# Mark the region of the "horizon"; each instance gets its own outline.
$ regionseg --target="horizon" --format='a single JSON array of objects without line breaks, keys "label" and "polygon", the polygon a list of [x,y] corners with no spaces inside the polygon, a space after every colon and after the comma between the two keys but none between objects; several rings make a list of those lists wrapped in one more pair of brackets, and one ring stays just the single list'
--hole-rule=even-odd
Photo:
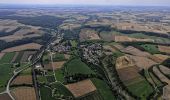
[{"label": "horizon", "polygon": [[155,0],[154,2],[151,0],[125,0],[127,1],[121,0],[118,1],[114,0],[100,0],[100,2],[97,0],[78,0],[80,1],[74,0],[61,0],[63,1],[59,0],[23,0],[25,1],[21,0],[11,0],[13,1],[7,0],[1,0],[0,3],[0,5],[38,5],[43,6],[43,5],[47,6],[46,5],[50,6],[59,5],[71,5],[75,6],[77,5],[94,6],[165,6],[169,7],[170,5],[170,1],[168,0]]}]

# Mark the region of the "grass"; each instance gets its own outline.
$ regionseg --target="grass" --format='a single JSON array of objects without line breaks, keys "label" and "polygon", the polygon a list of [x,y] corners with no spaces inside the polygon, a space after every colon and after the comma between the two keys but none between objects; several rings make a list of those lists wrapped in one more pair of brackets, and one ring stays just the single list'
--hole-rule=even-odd
[{"label": "grass", "polygon": [[101,96],[102,96],[104,100],[116,100],[111,90],[110,89],[110,88],[104,81],[94,78],[95,79],[91,79],[93,83],[96,87]]},{"label": "grass", "polygon": [[60,94],[64,95],[65,96],[73,96],[71,92],[64,86],[60,83],[58,82],[51,84],[51,86],[54,90],[55,87],[57,89],[57,93]]},{"label": "grass", "polygon": [[57,100],[52,97],[52,93],[51,89],[43,86],[40,87],[41,100]]},{"label": "grass", "polygon": [[55,82],[55,78],[52,74],[52,76],[46,76],[48,83],[50,83]]},{"label": "grass", "polygon": [[19,74],[23,75],[31,75],[32,71],[32,69],[30,68],[28,68],[26,69]]},{"label": "grass", "polygon": [[9,52],[11,53],[6,53],[0,60],[0,64],[5,63],[11,63],[11,61],[15,55],[15,52]]},{"label": "grass", "polygon": [[59,69],[55,71],[55,73],[57,81],[60,81],[62,84],[64,81],[64,77],[63,73],[61,69]]},{"label": "grass", "polygon": [[65,69],[67,73],[67,74],[72,75],[81,73],[82,74],[93,74],[94,72],[83,62],[82,62],[80,58],[74,58],[71,60],[67,63],[66,62]]},{"label": "grass", "polygon": [[47,83],[47,78],[43,76],[37,76],[37,78],[38,82],[43,83]]},{"label": "grass", "polygon": [[57,53],[53,55],[53,61],[63,61],[67,59],[65,57],[64,54]]},{"label": "grass", "polygon": [[3,64],[5,65],[0,65],[0,88],[1,92],[0,90],[1,93],[4,89],[8,81],[11,77],[13,73],[14,68],[13,70],[12,65],[13,64]]},{"label": "grass", "polygon": [[130,90],[128,91],[130,91],[135,95],[142,98],[142,99],[146,99],[149,95],[150,94],[154,91],[153,90],[149,83],[145,80],[141,80],[143,81],[140,81],[136,83],[132,84],[126,87]]},{"label": "grass", "polygon": [[140,46],[143,48],[148,52],[152,54],[155,54],[160,53],[158,49],[157,45],[148,44],[144,44]]}]

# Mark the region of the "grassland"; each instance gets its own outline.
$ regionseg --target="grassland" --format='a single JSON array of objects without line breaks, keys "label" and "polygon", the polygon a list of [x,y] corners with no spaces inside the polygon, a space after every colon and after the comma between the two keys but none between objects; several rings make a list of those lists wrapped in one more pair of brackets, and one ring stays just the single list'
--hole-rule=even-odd
[{"label": "grassland", "polygon": [[59,69],[55,71],[55,73],[57,81],[59,81],[63,83],[64,81],[64,75],[61,69]]},{"label": "grassland", "polygon": [[16,62],[16,63],[21,61],[21,59],[24,53],[24,51],[23,51],[19,52],[19,53],[14,62]]},{"label": "grassland", "polygon": [[84,74],[93,74],[94,73],[86,64],[82,62],[80,58],[75,58],[71,60],[66,64],[65,68],[66,72],[70,75],[79,74],[79,73]]},{"label": "grassland", "polygon": [[56,99],[52,97],[52,93],[51,89],[44,86],[41,86],[40,88],[41,100],[56,100]]},{"label": "grassland", "polygon": [[160,53],[158,49],[157,45],[147,44],[142,44],[144,45],[139,45],[146,50],[148,52],[152,54],[155,54]]},{"label": "grassland", "polygon": [[141,80],[143,81],[139,81],[134,83],[127,86],[128,90],[130,91],[135,95],[145,100],[153,91],[153,89],[150,85],[146,80]]},{"label": "grassland", "polygon": [[11,68],[13,66],[10,64],[3,64],[5,65],[0,65],[0,92],[4,91],[6,85],[8,80],[9,80],[13,73],[13,70],[15,69]]},{"label": "grassland", "polygon": [[6,53],[0,60],[1,65],[3,63],[11,63],[12,60],[15,55],[15,52],[9,52],[11,53]]},{"label": "grassland", "polygon": [[110,91],[110,87],[103,81],[98,79],[93,78],[95,79],[91,79],[93,83],[96,87],[98,91],[103,98],[105,100],[116,100],[111,90]]},{"label": "grassland", "polygon": [[65,54],[57,53],[53,55],[53,61],[62,61],[66,60],[65,56],[63,55]]}]

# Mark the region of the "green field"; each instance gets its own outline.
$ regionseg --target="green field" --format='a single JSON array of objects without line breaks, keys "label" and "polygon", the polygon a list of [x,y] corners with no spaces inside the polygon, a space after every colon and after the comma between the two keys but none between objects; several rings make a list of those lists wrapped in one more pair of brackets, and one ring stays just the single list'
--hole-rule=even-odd
[{"label": "green field", "polygon": [[0,60],[0,64],[5,63],[11,63],[11,61],[15,55],[15,52],[9,52],[11,53],[6,53]]},{"label": "green field", "polygon": [[30,68],[28,68],[26,69],[19,74],[23,75],[31,75],[32,71],[32,69]]},{"label": "green field", "polygon": [[55,78],[52,74],[52,76],[46,76],[48,83],[50,83],[55,82]]},{"label": "green field", "polygon": [[64,54],[57,53],[53,55],[53,61],[62,61],[66,60]]},{"label": "green field", "polygon": [[147,44],[142,44],[144,45],[139,45],[146,50],[148,52],[152,54],[155,54],[160,53],[158,49],[157,45]]},{"label": "green field", "polygon": [[43,83],[47,83],[47,78],[43,76],[37,76],[37,78],[38,82]]},{"label": "green field", "polygon": [[64,81],[64,75],[61,69],[59,69],[55,71],[55,73],[57,81],[60,81],[62,84]]},{"label": "green field", "polygon": [[85,74],[94,74],[94,73],[86,64],[82,62],[80,58],[75,58],[71,60],[67,63],[66,62],[65,69],[66,73],[69,75],[80,74],[78,73]]},{"label": "green field", "polygon": [[13,73],[13,70],[15,69],[13,69],[11,64],[3,64],[5,65],[0,65],[0,92],[4,91],[4,89],[8,81],[11,77]]},{"label": "green field", "polygon": [[96,87],[98,91],[103,98],[105,100],[116,100],[111,90],[110,91],[110,87],[103,81],[98,79],[93,78],[95,79],[91,79],[94,84]]},{"label": "green field", "polygon": [[60,94],[66,96],[73,96],[71,92],[64,86],[60,83],[58,82],[51,84],[51,86],[54,90],[55,87],[57,90],[57,94]]},{"label": "green field", "polygon": [[51,89],[43,86],[40,87],[41,100],[57,100],[52,97],[52,93]]},{"label": "green field", "polygon": [[134,94],[135,95],[142,98],[142,99],[146,99],[153,91],[153,89],[150,85],[146,80],[142,80],[142,81],[135,82],[134,84],[131,84],[127,86],[128,90]]}]

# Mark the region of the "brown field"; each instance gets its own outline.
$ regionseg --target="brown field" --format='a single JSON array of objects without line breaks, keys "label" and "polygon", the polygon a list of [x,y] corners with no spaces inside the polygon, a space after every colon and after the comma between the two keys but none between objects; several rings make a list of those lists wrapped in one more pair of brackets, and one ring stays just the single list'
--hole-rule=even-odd
[{"label": "brown field", "polygon": [[12,94],[16,100],[36,100],[36,96],[34,88],[30,87],[19,87],[17,88],[16,88],[12,90]]},{"label": "brown field", "polygon": [[27,62],[29,57],[36,53],[36,51],[25,51],[21,59],[21,62]]},{"label": "brown field", "polygon": [[[21,28],[21,29],[17,31],[13,34],[8,36],[0,37],[0,40],[3,40],[7,42],[10,42],[23,39],[24,38],[38,37],[42,35],[44,32],[38,29],[41,27],[29,26],[31,25],[26,25],[19,23],[15,20],[0,20],[0,31],[10,32],[16,30],[17,28]],[[31,33],[33,34],[28,34]]]},{"label": "brown field", "polygon": [[105,41],[113,41],[115,37],[115,34],[112,34],[100,33],[100,37]]},{"label": "brown field", "polygon": [[169,75],[170,73],[170,68],[166,67],[162,65],[159,66],[159,67],[162,72],[167,75]]},{"label": "brown field", "polygon": [[0,53],[0,59],[6,54],[4,53]]},{"label": "brown field", "polygon": [[123,82],[125,81],[132,80],[136,78],[140,77],[140,74],[138,73],[139,71],[138,67],[134,66],[130,66],[132,67],[121,68],[123,69],[118,69],[117,71],[120,78]]},{"label": "brown field", "polygon": [[112,52],[118,51],[113,47],[108,45],[104,45],[103,48],[106,50],[108,50]]},{"label": "brown field", "polygon": [[145,39],[135,38],[131,38],[127,36],[115,36],[114,39],[115,42],[154,42],[154,40],[150,39]]},{"label": "brown field", "polygon": [[27,50],[34,49],[39,50],[40,49],[42,45],[35,43],[29,43],[27,44],[26,44],[14,47],[9,48],[2,51],[3,52],[13,52]]},{"label": "brown field", "polygon": [[168,46],[158,46],[159,51],[162,52],[169,54],[170,54],[170,47]]},{"label": "brown field", "polygon": [[32,76],[30,75],[26,75],[22,76],[18,76],[12,81],[11,85],[15,85],[28,84],[33,84],[32,81]]},{"label": "brown field", "polygon": [[170,86],[168,85],[164,87],[163,90],[163,94],[162,99],[165,100],[170,100]]},{"label": "brown field", "polygon": [[167,33],[169,30],[170,32],[169,27],[167,29],[164,25],[164,28],[162,28],[158,25],[146,24],[141,24],[126,22],[120,22],[122,23],[118,23],[111,26],[113,27],[121,30],[128,30],[141,31],[152,32],[164,34],[168,34]]},{"label": "brown field", "polygon": [[89,29],[82,29],[79,36],[80,36],[80,41],[93,40],[99,40],[100,38],[95,30]]},{"label": "brown field", "polygon": [[160,59],[161,62],[164,62],[167,58],[168,60],[169,56],[160,54],[155,54],[152,56],[154,56]]},{"label": "brown field", "polygon": [[163,88],[163,94],[162,98],[165,100],[169,100],[170,98],[170,94],[169,96],[170,92],[170,80],[165,76],[161,73],[157,67],[153,67],[153,71],[158,77],[162,82],[167,82],[165,83],[169,84],[164,87]]},{"label": "brown field", "polygon": [[124,49],[124,46],[119,44],[115,44],[117,45],[113,45],[116,49],[120,50]]},{"label": "brown field", "polygon": [[135,63],[133,59],[131,59],[127,56],[122,56],[116,59],[116,69],[123,69],[127,67],[135,66]]},{"label": "brown field", "polygon": [[136,56],[128,55],[127,56],[131,58],[129,59],[133,59],[135,63],[135,65],[141,69],[145,69],[149,68],[154,65],[157,64],[156,62],[152,61],[153,60],[146,58],[148,57],[142,57]]},{"label": "brown field", "polygon": [[69,59],[71,55],[65,54],[64,53],[65,59]]},{"label": "brown field", "polygon": [[120,51],[122,51],[122,52],[130,54],[136,56],[146,57],[150,55],[149,53],[145,52],[142,51],[132,46],[129,46],[124,49]]},{"label": "brown field", "polygon": [[20,52],[15,52],[15,55],[12,60],[11,63],[15,62],[15,60],[17,57],[19,53]]},{"label": "brown field", "polygon": [[96,89],[96,88],[91,81],[92,80],[87,79],[89,80],[84,80],[79,82],[66,85],[65,85],[71,92],[74,96],[76,98],[83,96],[84,96],[97,90]]},{"label": "brown field", "polygon": [[0,94],[0,100],[12,100],[8,94],[6,93],[2,94]]},{"label": "brown field", "polygon": [[[54,70],[56,70],[62,68],[65,62],[66,61],[60,61],[58,62],[53,62]],[[51,61],[49,64],[45,64],[44,67],[45,70],[53,70],[52,63]]]}]

